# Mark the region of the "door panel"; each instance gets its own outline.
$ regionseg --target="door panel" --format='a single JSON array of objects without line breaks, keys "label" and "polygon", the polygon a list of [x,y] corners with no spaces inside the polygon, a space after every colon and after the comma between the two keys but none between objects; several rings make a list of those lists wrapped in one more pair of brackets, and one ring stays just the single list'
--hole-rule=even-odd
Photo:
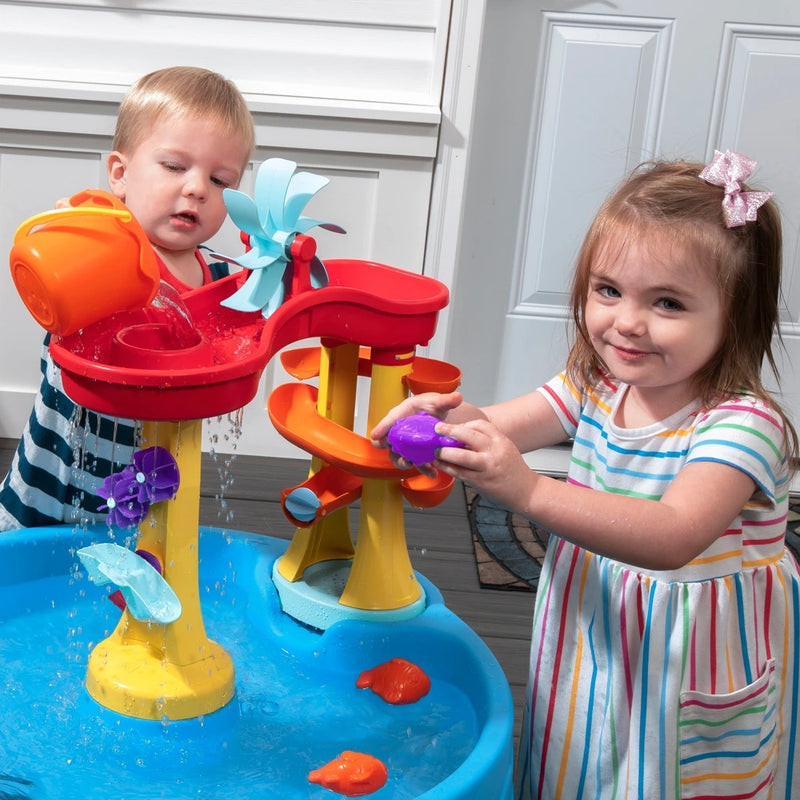
[{"label": "door panel", "polygon": [[449,357],[465,370],[464,392],[481,404],[529,391],[563,367],[568,346],[566,301],[574,259],[587,226],[605,196],[633,165],[655,156],[709,161],[715,148],[740,150],[759,161],[753,181],[773,191],[783,212],[785,239],[785,306],[781,328],[786,348],[782,371],[784,399],[789,408],[800,408],[800,261],[798,250],[800,163],[796,156],[800,115],[800,4],[783,0],[767,0],[758,4],[743,0],[621,0],[610,14],[606,3],[491,2],[487,3],[474,137],[457,279],[454,285]]}]

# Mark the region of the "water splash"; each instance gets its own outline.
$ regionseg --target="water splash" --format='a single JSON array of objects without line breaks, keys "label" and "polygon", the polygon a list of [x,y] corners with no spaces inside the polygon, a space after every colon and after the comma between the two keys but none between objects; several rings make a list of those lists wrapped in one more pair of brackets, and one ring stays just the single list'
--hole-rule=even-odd
[{"label": "water splash", "polygon": [[[219,491],[214,495],[217,502],[217,518],[225,525],[229,525],[233,522],[234,512],[228,504],[228,494],[235,482],[235,476],[233,468],[237,455],[238,442],[242,434],[244,410],[240,408],[234,412],[218,417],[214,420],[207,420],[209,432],[209,454],[213,461],[216,468],[219,481]],[[221,440],[226,449],[230,448],[231,452],[221,453],[216,449]]]},{"label": "water splash", "polygon": [[180,294],[175,288],[162,280],[151,304],[145,311],[149,321],[162,323],[168,326],[176,349],[188,347],[196,343],[197,334],[194,322],[189,311]]}]

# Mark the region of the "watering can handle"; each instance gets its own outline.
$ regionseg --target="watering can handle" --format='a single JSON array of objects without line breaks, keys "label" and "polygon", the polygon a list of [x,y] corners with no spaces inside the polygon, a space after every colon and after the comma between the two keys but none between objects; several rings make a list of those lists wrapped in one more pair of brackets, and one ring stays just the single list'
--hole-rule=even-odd
[{"label": "watering can handle", "polygon": [[15,232],[13,240],[14,244],[29,234],[34,227],[68,216],[81,216],[94,215],[107,216],[119,218],[123,222],[129,222],[132,218],[131,212],[127,210],[101,207],[82,206],[50,210],[34,215],[20,225]]}]

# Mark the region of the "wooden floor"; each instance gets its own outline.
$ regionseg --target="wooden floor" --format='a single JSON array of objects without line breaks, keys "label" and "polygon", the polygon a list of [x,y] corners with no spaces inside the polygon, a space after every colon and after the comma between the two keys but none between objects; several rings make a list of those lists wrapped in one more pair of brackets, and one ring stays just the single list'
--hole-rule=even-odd
[{"label": "wooden floor", "polygon": [[[533,594],[481,589],[477,578],[463,489],[457,484],[447,500],[435,509],[419,510],[406,506],[405,523],[408,546],[414,568],[435,584],[442,593],[447,606],[474,630],[492,650],[508,678],[515,704],[515,749],[518,738],[522,703],[527,673]],[[282,489],[295,485],[307,477],[309,461],[302,459],[281,459],[203,454],[200,524],[265,534],[289,540],[295,531],[283,514],[279,502]],[[4,475],[13,455],[16,441],[0,438],[0,475]]]}]

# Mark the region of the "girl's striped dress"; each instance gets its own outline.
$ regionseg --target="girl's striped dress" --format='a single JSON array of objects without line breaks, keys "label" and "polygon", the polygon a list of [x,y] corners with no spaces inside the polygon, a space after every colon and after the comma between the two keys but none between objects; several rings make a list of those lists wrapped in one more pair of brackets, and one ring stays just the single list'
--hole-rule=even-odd
[{"label": "girl's striped dress", "polygon": [[568,482],[610,492],[658,500],[679,470],[691,461],[708,460],[729,464],[747,473],[759,488],[723,536],[689,564],[673,572],[647,572],[589,552],[552,536],[536,597],[528,690],[517,775],[519,798],[635,798],[659,800],[670,798],[768,798],[784,800],[800,796],[798,724],[800,573],[784,542],[788,503],[788,476],[780,418],[760,400],[744,396],[707,410],[695,403],[661,422],[639,430],[615,427],[614,412],[627,386],[608,382],[578,392],[561,374],[542,389],[574,443]]}]

